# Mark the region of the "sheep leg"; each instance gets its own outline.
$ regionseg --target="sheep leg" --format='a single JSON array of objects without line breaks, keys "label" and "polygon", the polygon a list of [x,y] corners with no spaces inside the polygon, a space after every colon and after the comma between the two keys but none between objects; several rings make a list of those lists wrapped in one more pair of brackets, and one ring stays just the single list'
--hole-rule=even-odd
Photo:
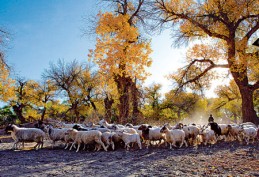
[{"label": "sheep leg", "polygon": [[67,149],[69,145],[69,143],[66,143],[66,145],[64,149]]},{"label": "sheep leg", "polygon": [[125,143],[125,146],[126,150],[129,150],[130,146],[129,144],[131,143]]},{"label": "sheep leg", "polygon": [[81,143],[78,143],[78,146],[76,152],[78,152],[81,145]]},{"label": "sheep leg", "polygon": [[115,145],[113,141],[112,140],[111,145],[113,150],[115,150]]},{"label": "sheep leg", "polygon": [[188,147],[188,145],[186,141],[187,140],[184,140],[185,146]]},{"label": "sheep leg", "polygon": [[150,144],[150,140],[146,140],[146,144],[147,144],[146,148],[147,150]]},{"label": "sheep leg", "polygon": [[38,141],[37,143],[34,147],[35,150],[38,150],[38,148],[37,148],[39,145]]},{"label": "sheep leg", "polygon": [[184,143],[185,139],[184,141],[181,141],[181,143],[179,147],[180,149]]},{"label": "sheep leg", "polygon": [[69,150],[72,150],[72,148],[75,144],[75,142],[73,142]]},{"label": "sheep leg", "polygon": [[96,143],[100,144],[106,152],[107,150],[107,149],[102,141],[98,139],[94,140],[96,141]]},{"label": "sheep leg", "polygon": [[176,143],[177,142],[173,142],[172,145],[173,147],[177,148]]},{"label": "sheep leg", "polygon": [[16,143],[15,141],[11,149],[14,150],[15,149],[15,145]]},{"label": "sheep leg", "polygon": [[142,147],[140,139],[137,140],[137,142],[140,150],[141,148],[142,150]]},{"label": "sheep leg", "polygon": [[53,139],[52,148],[53,150],[55,143],[55,142]]}]

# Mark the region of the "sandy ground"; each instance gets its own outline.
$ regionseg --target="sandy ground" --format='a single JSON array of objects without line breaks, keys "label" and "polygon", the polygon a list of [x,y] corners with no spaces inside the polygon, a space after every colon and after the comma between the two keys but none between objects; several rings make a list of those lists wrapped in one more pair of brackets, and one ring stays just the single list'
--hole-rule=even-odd
[{"label": "sandy ground", "polygon": [[37,150],[30,150],[34,143],[27,143],[24,150],[10,150],[12,146],[12,142],[8,142],[6,138],[0,145],[0,177],[9,176],[106,176],[172,176],[259,176],[259,141],[251,145],[241,145],[236,142],[220,142],[211,146],[200,146],[197,148],[190,147],[170,150],[166,147],[153,147],[149,149],[145,149],[140,150],[136,149],[128,151],[121,149],[106,152],[102,151],[98,152],[80,151],[76,154],[75,150],[71,151],[62,149],[62,144],[58,144],[53,150],[50,146],[50,142],[46,142],[43,149]]}]

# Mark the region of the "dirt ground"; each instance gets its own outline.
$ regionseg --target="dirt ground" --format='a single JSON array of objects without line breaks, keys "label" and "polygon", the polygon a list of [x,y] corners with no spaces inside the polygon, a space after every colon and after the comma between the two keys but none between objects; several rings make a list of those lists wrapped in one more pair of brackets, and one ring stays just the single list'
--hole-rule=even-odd
[{"label": "dirt ground", "polygon": [[33,150],[28,150],[35,144],[31,143],[26,144],[25,150],[10,150],[13,143],[8,141],[2,137],[2,143],[0,143],[0,176],[62,176],[122,176],[184,176],[188,177],[193,176],[259,176],[259,141],[251,145],[241,145],[236,142],[220,142],[211,146],[200,146],[197,148],[190,147],[170,150],[166,147],[153,147],[149,149],[135,150],[126,151],[125,149],[118,149],[114,151],[103,152],[105,151],[96,152],[80,151],[77,153],[74,151],[64,150],[60,144],[52,149],[49,142],[45,143],[44,148],[37,151]]}]

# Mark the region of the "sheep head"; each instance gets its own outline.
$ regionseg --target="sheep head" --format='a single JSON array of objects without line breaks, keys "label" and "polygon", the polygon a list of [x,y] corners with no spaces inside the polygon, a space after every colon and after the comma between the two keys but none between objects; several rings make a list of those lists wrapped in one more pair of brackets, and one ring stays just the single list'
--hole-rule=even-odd
[{"label": "sheep head", "polygon": [[14,131],[14,128],[12,124],[10,124],[5,128],[5,132],[8,133]]},{"label": "sheep head", "polygon": [[165,125],[161,128],[160,133],[166,133],[168,130],[167,126]]}]

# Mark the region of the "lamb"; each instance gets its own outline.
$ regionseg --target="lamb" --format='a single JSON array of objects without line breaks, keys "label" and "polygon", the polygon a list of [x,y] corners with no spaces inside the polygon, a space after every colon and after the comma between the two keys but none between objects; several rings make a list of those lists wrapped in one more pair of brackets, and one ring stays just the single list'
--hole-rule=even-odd
[{"label": "lamb", "polygon": [[168,148],[172,149],[172,144],[175,148],[176,146],[176,142],[180,142],[180,147],[179,145],[180,149],[184,143],[186,147],[188,147],[187,143],[185,139],[185,132],[181,129],[175,129],[169,130],[167,127],[167,125],[164,125],[160,130],[160,132],[165,134],[165,139],[168,144],[169,142],[170,147]]},{"label": "lamb", "polygon": [[142,124],[138,129],[138,130],[142,130],[142,138],[144,139],[148,149],[149,145],[150,145],[150,141],[155,141],[160,140],[158,141],[164,140],[165,140],[165,139],[164,135],[160,132],[160,128],[154,128],[151,126],[145,125],[147,124]]},{"label": "lamb", "polygon": [[49,137],[52,141],[52,148],[54,148],[55,142],[58,141],[62,141],[68,143],[65,140],[66,133],[69,129],[70,131],[70,128],[54,128],[50,125],[47,125],[44,130],[48,133]]},{"label": "lamb", "polygon": [[[21,143],[28,142],[34,142],[38,143],[33,147],[37,150],[40,148],[43,148],[43,142],[45,135],[45,134],[41,129],[35,128],[22,128],[18,127],[15,125],[8,125],[5,130],[7,132],[11,131],[11,135],[15,142],[14,143],[12,149],[17,149],[17,146],[19,142],[23,142]],[[23,146],[24,148],[24,143]]]},{"label": "lamb", "polygon": [[[84,143],[84,144],[88,144],[92,142],[95,142],[101,145],[106,152],[107,150],[107,149],[101,139],[102,134],[101,132],[96,130],[84,131],[78,131],[74,129],[72,130],[68,130],[68,133],[72,134],[72,136],[75,136],[75,139],[73,143],[70,148],[70,151],[74,145],[77,144],[78,144],[78,146],[76,152],[78,152],[81,144]],[[96,150],[98,151],[101,149]]]},{"label": "lamb", "polygon": [[124,141],[126,150],[129,150],[130,146],[130,143],[137,143],[140,150],[141,148],[142,150],[142,147],[139,134],[135,133],[136,134],[131,134],[124,131],[117,131],[117,135]]}]

